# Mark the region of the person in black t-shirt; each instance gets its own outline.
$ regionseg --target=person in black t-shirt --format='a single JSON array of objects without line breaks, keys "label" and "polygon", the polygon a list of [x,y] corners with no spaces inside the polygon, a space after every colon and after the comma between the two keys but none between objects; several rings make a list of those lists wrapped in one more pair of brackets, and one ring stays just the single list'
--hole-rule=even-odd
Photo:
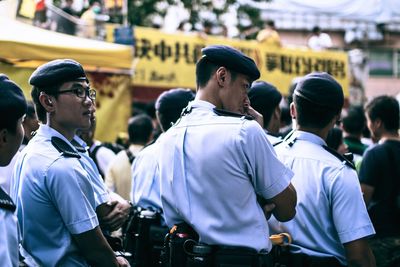
[{"label": "person in black t-shirt", "polygon": [[369,214],[376,230],[376,237],[371,240],[371,247],[373,250],[376,258],[377,266],[400,266],[400,163],[400,147],[399,124],[400,115],[399,108],[399,104],[395,98],[387,96],[379,96],[371,101],[366,107],[367,125],[371,132],[373,138],[380,141],[377,145],[367,150],[364,155],[359,174],[362,189],[365,201],[368,206]]}]

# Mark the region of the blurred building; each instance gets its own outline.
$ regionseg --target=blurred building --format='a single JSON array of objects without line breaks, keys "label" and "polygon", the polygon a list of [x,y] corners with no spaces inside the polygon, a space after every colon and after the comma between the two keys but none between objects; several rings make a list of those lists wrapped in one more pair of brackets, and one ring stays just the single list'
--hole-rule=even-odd
[{"label": "blurred building", "polygon": [[318,2],[310,0],[275,0],[269,3],[259,3],[255,1],[241,0],[242,4],[246,3],[262,10],[261,16],[265,20],[273,20],[284,45],[307,46],[307,41],[314,26],[319,26],[324,32],[329,34],[333,42],[333,49],[345,50],[350,51],[357,48],[349,54],[349,61],[352,72],[351,96],[353,101],[358,102],[362,96],[358,90],[362,88],[367,99],[383,94],[396,95],[400,93],[400,1],[384,0],[380,1],[366,0],[342,1],[324,1]]}]

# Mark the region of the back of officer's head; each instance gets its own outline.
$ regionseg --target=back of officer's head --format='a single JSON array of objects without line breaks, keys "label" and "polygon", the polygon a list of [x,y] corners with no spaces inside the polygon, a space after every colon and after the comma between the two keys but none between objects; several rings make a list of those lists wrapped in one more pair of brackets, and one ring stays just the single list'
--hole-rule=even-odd
[{"label": "back of officer's head", "polygon": [[188,105],[188,103],[194,99],[194,93],[189,89],[175,88],[177,89],[171,89],[162,93],[157,99],[155,106],[157,117],[159,121],[161,127],[163,131],[166,131],[177,121],[181,114],[183,109]]},{"label": "back of officer's head", "polygon": [[260,77],[260,73],[255,63],[252,59],[248,57],[238,50],[229,46],[217,45],[211,45],[213,46],[208,46],[202,49],[202,55],[201,59],[197,62],[196,67],[196,80],[197,88],[201,88],[207,85],[212,76],[219,67],[223,67],[227,68],[230,72],[232,77],[232,81],[236,79],[238,73],[245,75],[249,77],[252,82]]},{"label": "back of officer's head", "polygon": [[[25,98],[22,91],[19,86],[12,81],[4,74],[0,74],[0,139],[0,166],[4,166],[8,165],[12,158],[18,150],[22,140],[23,134],[22,125],[20,120],[26,112],[27,106]],[[17,139],[18,127],[21,127],[21,132],[19,136],[20,140]]]},{"label": "back of officer's head", "polygon": [[399,110],[399,102],[393,97],[384,95],[386,96],[379,96],[371,100],[366,106],[365,110],[370,120],[373,121],[380,119],[382,122],[386,130],[391,131],[397,131],[399,128],[400,113]]},{"label": "back of officer's head", "polygon": [[0,130],[6,129],[8,131],[12,133],[16,133],[17,124],[18,120],[26,113],[27,108],[27,104],[25,98],[21,89],[17,84],[12,81],[4,74],[0,74],[0,126]]},{"label": "back of officer's head", "polygon": [[282,98],[281,94],[276,87],[269,83],[262,81],[258,81],[253,83],[248,93],[248,96],[250,100],[251,105],[255,110],[263,115],[264,123],[265,128],[269,123],[271,119],[273,113],[278,106]]},{"label": "back of officer's head", "polygon": [[65,82],[80,80],[88,81],[86,74],[81,65],[81,64],[74,60],[70,59],[58,59],[46,63],[38,67],[32,74],[29,79],[29,83],[33,86],[32,88],[31,95],[36,108],[37,115],[40,121],[45,122],[46,120],[46,110],[39,101],[39,97],[42,92],[48,95],[53,96],[57,98],[59,89]]},{"label": "back of officer's head", "polygon": [[344,131],[350,134],[355,135],[361,135],[363,132],[366,126],[366,120],[363,109],[362,107],[352,107],[348,109],[347,113],[342,119],[342,124]]},{"label": "back of officer's head", "polygon": [[149,140],[153,130],[152,120],[151,117],[145,114],[140,114],[130,118],[128,122],[128,128],[129,140],[131,144],[146,144]]},{"label": "back of officer's head", "polygon": [[330,75],[326,73],[314,72],[303,77],[298,83],[293,95],[293,100],[296,108],[297,116],[296,118],[298,125],[305,127],[319,128],[323,128],[329,124],[335,116],[339,116],[344,103],[344,97],[342,88],[338,82]]}]

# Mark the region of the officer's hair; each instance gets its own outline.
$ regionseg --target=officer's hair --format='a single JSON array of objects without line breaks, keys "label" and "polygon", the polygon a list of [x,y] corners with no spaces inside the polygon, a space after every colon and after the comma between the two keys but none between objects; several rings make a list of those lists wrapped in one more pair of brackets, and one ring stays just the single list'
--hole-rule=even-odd
[{"label": "officer's hair", "polygon": [[151,117],[145,114],[141,114],[130,118],[128,121],[128,129],[129,139],[130,143],[135,144],[146,144],[149,140],[151,134],[153,130],[153,127]]},{"label": "officer's hair", "polygon": [[317,105],[295,94],[293,96],[293,100],[295,104],[297,113],[296,120],[298,125],[305,127],[318,128],[322,128],[328,125],[333,118],[341,112],[324,106]]},{"label": "officer's hair", "polygon": [[50,88],[40,88],[34,85],[31,91],[31,96],[34,103],[37,116],[39,121],[45,124],[47,119],[46,115],[47,111],[45,109],[41,104],[39,100],[39,97],[41,92],[45,92],[46,94],[55,96],[56,98],[58,97],[57,93],[59,89],[60,85],[57,85]]},{"label": "officer's hair", "polygon": [[[220,66],[217,65],[211,62],[204,56],[197,62],[196,67],[196,80],[197,88],[205,87],[213,74]],[[227,68],[231,74],[232,80],[232,81],[236,80],[237,76],[237,73]]]},{"label": "officer's hair", "polygon": [[382,121],[386,130],[393,131],[397,131],[399,128],[400,113],[399,109],[399,103],[394,97],[388,96],[378,96],[366,105],[365,109],[371,121],[378,119]]},{"label": "officer's hair", "polygon": [[350,107],[346,115],[342,118],[343,129],[348,133],[356,135],[361,135],[366,125],[366,119],[362,107]]}]

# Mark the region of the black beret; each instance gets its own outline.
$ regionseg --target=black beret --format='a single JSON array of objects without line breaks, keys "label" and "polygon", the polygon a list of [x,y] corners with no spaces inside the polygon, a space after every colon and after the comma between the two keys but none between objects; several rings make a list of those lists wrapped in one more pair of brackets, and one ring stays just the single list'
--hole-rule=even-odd
[{"label": "black beret", "polygon": [[70,59],[58,59],[46,63],[38,67],[32,74],[29,80],[29,83],[34,86],[41,88],[44,88],[55,85],[70,81],[79,80],[84,80],[88,81],[85,72],[82,67],[81,64],[74,60]]},{"label": "black beret", "polygon": [[4,74],[0,74],[0,114],[2,114],[0,119],[2,128],[10,123],[12,123],[20,118],[25,114],[27,109],[27,105],[26,100],[22,91],[20,87],[12,81]]},{"label": "black beret", "polygon": [[315,72],[307,75],[302,78],[298,83],[293,94],[304,99],[316,105],[322,106],[336,111],[342,109],[344,102],[344,98],[343,91],[341,86],[332,76],[327,73],[323,72]]},{"label": "black beret", "polygon": [[176,111],[181,112],[183,108],[187,106],[189,102],[193,100],[195,95],[194,94],[190,89],[176,88],[175,89],[171,89],[162,93],[157,99],[156,103],[155,104],[155,108],[158,112],[163,113],[173,112]]},{"label": "black beret", "polygon": [[259,112],[266,110],[274,110],[279,104],[282,98],[281,94],[276,87],[269,83],[262,81],[258,81],[253,83],[248,93],[248,96],[250,100],[252,107]]},{"label": "black beret", "polygon": [[223,66],[238,73],[243,74],[249,76],[252,81],[256,80],[260,77],[260,73],[253,59],[248,57],[238,50],[228,46],[218,45],[211,45],[213,46],[208,46],[202,49],[203,56],[211,62],[219,66]]}]

